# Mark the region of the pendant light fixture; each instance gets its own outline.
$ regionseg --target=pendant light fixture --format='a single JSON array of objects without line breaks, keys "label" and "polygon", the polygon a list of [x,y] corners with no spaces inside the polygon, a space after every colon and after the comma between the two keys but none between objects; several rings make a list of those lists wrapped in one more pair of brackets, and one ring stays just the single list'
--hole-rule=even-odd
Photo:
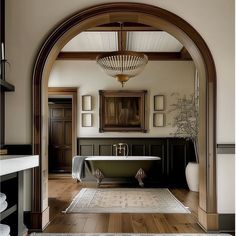
[{"label": "pendant light fixture", "polygon": [[148,61],[148,57],[144,54],[140,52],[130,51],[125,51],[123,45],[123,23],[120,23],[120,33],[121,37],[120,42],[120,50],[101,54],[96,58],[97,62],[102,69],[110,76],[116,78],[121,84],[123,88],[125,82],[126,82],[131,78],[137,75],[142,72],[144,68]]}]

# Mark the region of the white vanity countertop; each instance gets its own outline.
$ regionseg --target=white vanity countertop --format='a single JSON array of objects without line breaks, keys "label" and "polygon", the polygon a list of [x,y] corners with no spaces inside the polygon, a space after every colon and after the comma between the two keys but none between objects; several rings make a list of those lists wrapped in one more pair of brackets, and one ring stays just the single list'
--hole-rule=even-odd
[{"label": "white vanity countertop", "polygon": [[0,158],[0,176],[1,176],[28,169],[33,168],[39,166],[39,156],[37,155],[1,155]]}]

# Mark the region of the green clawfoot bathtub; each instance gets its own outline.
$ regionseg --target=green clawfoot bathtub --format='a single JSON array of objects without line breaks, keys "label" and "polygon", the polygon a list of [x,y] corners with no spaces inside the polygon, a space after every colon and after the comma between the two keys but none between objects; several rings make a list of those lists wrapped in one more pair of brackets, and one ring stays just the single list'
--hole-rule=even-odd
[{"label": "green clawfoot bathtub", "polygon": [[161,159],[160,157],[148,156],[127,156],[129,157],[123,156],[90,156],[85,159],[88,168],[91,173],[96,177],[98,185],[100,185],[101,181],[105,178],[120,178],[135,177],[138,181],[140,186],[142,187],[144,186],[143,179],[148,175],[151,168],[155,163],[156,161],[160,161]]}]

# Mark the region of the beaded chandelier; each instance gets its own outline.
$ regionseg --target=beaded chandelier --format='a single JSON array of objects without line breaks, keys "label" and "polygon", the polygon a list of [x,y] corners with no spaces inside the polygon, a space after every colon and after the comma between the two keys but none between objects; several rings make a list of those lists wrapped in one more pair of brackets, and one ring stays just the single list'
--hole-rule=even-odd
[{"label": "beaded chandelier", "polygon": [[123,88],[125,82],[126,82],[131,78],[137,75],[142,72],[144,68],[148,61],[148,57],[144,54],[140,52],[128,51],[123,50],[122,39],[122,26],[123,26],[121,22],[121,24],[121,47],[120,45],[121,50],[101,54],[96,58],[97,62],[102,69],[110,76],[114,77],[115,78],[121,83]]}]

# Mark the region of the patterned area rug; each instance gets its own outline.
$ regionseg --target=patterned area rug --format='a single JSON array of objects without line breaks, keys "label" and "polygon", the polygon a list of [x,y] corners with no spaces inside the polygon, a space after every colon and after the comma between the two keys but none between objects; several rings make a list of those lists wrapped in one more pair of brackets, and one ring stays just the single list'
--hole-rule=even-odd
[{"label": "patterned area rug", "polygon": [[88,188],[83,188],[79,193],[74,199],[70,205],[63,213],[191,213],[182,203],[177,200],[169,190],[165,188],[147,189],[139,189],[117,188],[102,189]]}]

